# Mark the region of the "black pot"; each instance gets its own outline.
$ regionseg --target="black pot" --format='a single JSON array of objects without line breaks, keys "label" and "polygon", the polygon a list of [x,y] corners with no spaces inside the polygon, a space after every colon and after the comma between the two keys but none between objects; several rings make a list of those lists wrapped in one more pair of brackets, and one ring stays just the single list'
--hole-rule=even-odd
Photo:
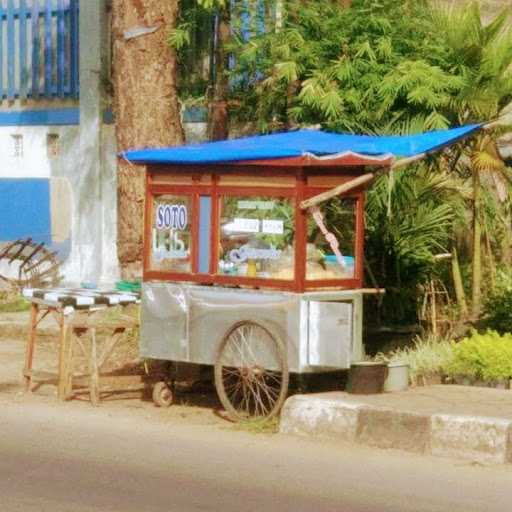
[{"label": "black pot", "polygon": [[383,392],[384,384],[388,371],[387,363],[371,362],[359,362],[351,365],[347,387],[347,392],[354,394],[375,394]]}]

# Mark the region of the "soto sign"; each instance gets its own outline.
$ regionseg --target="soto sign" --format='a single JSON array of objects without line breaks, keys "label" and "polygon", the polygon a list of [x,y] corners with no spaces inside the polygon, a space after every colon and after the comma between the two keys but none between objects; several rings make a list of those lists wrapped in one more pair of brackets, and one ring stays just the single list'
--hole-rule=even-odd
[{"label": "soto sign", "polygon": [[170,229],[184,231],[188,224],[188,213],[185,205],[165,204],[159,204],[156,209],[156,226],[158,230]]}]

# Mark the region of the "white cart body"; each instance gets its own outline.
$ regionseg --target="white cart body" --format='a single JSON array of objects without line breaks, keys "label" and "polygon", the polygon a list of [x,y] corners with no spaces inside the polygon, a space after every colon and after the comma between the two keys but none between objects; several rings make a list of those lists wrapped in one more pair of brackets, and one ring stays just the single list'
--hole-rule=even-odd
[{"label": "white cart body", "polygon": [[236,323],[245,320],[250,320],[260,323],[281,339],[286,347],[289,371],[300,373],[310,373],[349,368],[352,362],[361,360],[363,356],[362,333],[362,291],[357,290],[298,293],[214,287],[180,283],[146,282],[142,288],[142,319],[140,352],[143,357],[180,362],[214,365],[216,350],[225,333]]}]

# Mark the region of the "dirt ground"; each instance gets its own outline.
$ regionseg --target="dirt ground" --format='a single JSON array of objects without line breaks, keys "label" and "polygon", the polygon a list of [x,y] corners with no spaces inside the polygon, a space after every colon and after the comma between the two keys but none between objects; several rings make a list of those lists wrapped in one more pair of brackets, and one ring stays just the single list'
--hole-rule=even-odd
[{"label": "dirt ground", "polygon": [[[241,424],[235,424],[227,420],[219,401],[212,380],[208,379],[210,373],[202,371],[200,381],[191,388],[181,385],[176,391],[174,404],[168,408],[159,408],[154,405],[151,396],[152,387],[148,385],[144,391],[128,392],[119,391],[113,394],[102,394],[100,407],[121,414],[122,411],[144,416],[156,421],[193,425],[209,425],[221,428],[245,429],[251,431],[268,433],[277,430],[277,420],[265,425],[257,421]],[[11,401],[19,403],[55,403],[57,399],[56,381],[34,386],[32,393],[25,393],[21,375],[23,369],[29,319],[29,311],[19,313],[0,313],[0,402]],[[33,367],[37,370],[56,373],[58,354],[58,333],[54,319],[48,316],[39,324],[37,341]],[[134,336],[128,336],[119,346],[113,355],[112,364],[106,368],[107,372],[123,374],[143,373],[144,366],[138,358],[138,339]],[[292,378],[290,394],[306,385],[311,391],[338,390],[344,386],[345,375],[330,375],[314,376],[314,380],[298,381]],[[64,403],[68,415],[78,408],[92,407],[87,394],[80,393],[73,399]],[[80,372],[86,373],[86,362],[78,357],[75,361],[75,368]]]},{"label": "dirt ground", "polygon": [[[126,413],[159,422],[169,422],[193,425],[210,425],[224,428],[239,428],[224,418],[213,385],[203,381],[191,390],[181,389],[176,392],[175,402],[170,408],[159,408],[154,405],[151,398],[151,388],[141,391],[119,392],[102,395],[100,407],[119,414]],[[26,327],[28,323],[28,313],[1,313],[0,318],[0,403],[34,404],[55,403],[57,399],[56,382],[36,384],[30,393],[25,392],[21,374],[23,369],[26,343]],[[41,325],[44,335],[38,338],[34,360],[34,369],[50,372],[56,372],[57,362],[57,333],[51,319],[45,319]],[[142,367],[136,356],[138,350],[136,340],[128,339],[120,348],[114,358],[115,366],[133,371],[133,367]],[[87,394],[79,394],[73,399],[62,404],[65,408],[66,414],[71,415],[76,411],[91,407]],[[116,370],[112,365],[111,370]]]}]

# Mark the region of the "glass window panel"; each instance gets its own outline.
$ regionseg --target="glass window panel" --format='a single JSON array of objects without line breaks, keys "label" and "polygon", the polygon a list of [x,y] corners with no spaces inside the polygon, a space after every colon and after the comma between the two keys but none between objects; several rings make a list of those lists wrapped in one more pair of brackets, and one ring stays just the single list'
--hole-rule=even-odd
[{"label": "glass window panel", "polygon": [[151,236],[151,254],[150,267],[152,270],[191,273],[191,197],[183,195],[161,195],[154,197]]},{"label": "glass window panel", "polygon": [[335,197],[321,204],[308,214],[308,224],[306,274],[306,280],[350,279],[355,277],[355,253],[357,200],[352,198],[343,198]]},{"label": "glass window panel", "polygon": [[289,199],[270,197],[255,197],[225,196],[221,199],[220,240],[218,273],[222,275],[250,277],[264,279],[294,280],[294,202]]},{"label": "glass window panel", "polygon": [[209,272],[210,264],[211,221],[212,199],[210,196],[201,196],[199,203],[199,269],[198,267],[199,273],[205,274]]}]

